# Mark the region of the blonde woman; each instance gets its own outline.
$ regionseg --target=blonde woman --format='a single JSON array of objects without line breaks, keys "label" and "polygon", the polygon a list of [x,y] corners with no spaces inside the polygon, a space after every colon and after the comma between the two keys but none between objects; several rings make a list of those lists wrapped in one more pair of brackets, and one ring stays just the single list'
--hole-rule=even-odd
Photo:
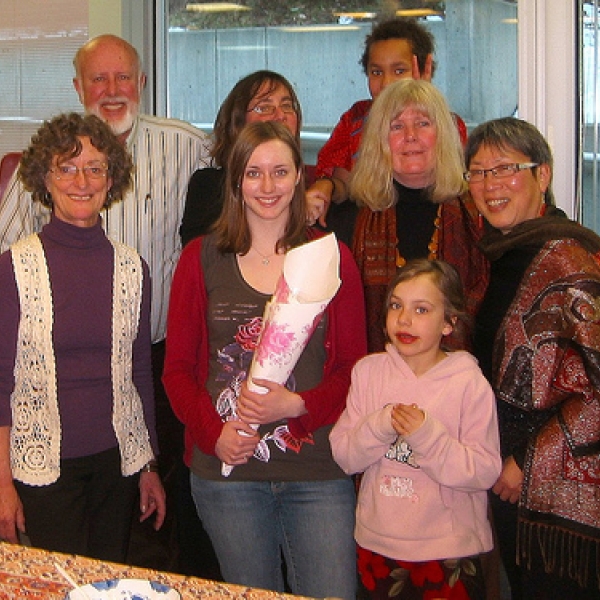
[{"label": "blonde woman", "polygon": [[362,275],[367,304],[369,351],[381,351],[384,347],[384,337],[380,319],[380,312],[387,285],[396,272],[409,258],[443,259],[457,268],[467,293],[467,308],[473,314],[485,289],[487,278],[487,262],[476,246],[479,237],[474,206],[466,194],[461,141],[451,113],[444,97],[432,84],[421,80],[401,80],[385,88],[374,102],[362,139],[358,158],[350,182],[350,196],[356,202],[340,205],[339,211],[332,211],[328,224],[339,236],[350,244]]}]

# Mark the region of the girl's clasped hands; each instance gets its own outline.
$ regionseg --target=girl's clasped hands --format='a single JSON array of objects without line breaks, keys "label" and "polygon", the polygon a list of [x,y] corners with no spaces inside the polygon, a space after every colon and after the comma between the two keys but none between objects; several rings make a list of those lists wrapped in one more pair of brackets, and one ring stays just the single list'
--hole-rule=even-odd
[{"label": "girl's clasped hands", "polygon": [[393,408],[391,417],[394,430],[400,435],[409,435],[415,432],[421,426],[425,419],[425,413],[414,403],[409,405],[400,403],[398,403]]}]

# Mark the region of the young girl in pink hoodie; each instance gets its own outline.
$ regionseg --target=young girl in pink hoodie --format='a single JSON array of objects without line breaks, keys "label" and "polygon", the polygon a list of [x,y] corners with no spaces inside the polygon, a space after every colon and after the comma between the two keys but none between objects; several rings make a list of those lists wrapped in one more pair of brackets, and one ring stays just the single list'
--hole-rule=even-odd
[{"label": "young girl in pink hoodie", "polygon": [[330,435],[334,458],[347,474],[363,473],[358,499],[355,534],[361,580],[373,598],[465,598],[486,598],[479,555],[492,549],[492,532],[487,516],[487,490],[494,484],[501,470],[497,419],[493,392],[472,355],[464,351],[445,352],[443,341],[448,335],[459,335],[465,314],[462,287],[456,271],[447,262],[423,260],[409,261],[390,284],[385,309],[386,351],[365,357],[355,365],[346,407]]}]

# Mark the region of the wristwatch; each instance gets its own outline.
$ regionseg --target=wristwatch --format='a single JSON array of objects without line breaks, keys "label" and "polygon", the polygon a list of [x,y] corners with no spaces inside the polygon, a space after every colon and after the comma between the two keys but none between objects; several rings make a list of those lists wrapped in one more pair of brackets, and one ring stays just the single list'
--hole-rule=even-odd
[{"label": "wristwatch", "polygon": [[159,472],[158,463],[156,459],[152,459],[142,467],[141,472]]}]

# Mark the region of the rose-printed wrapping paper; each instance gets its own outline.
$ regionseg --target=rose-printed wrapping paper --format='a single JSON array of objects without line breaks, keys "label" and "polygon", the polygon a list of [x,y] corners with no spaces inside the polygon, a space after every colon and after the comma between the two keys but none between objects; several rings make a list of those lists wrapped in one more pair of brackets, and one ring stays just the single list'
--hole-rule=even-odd
[{"label": "rose-printed wrapping paper", "polygon": [[[264,379],[282,384],[286,382],[316,327],[326,307],[337,292],[341,283],[339,276],[339,248],[334,234],[330,234],[288,251],[284,260],[283,273],[276,287],[275,293],[265,307],[262,329],[253,357],[248,378],[248,385],[251,390],[261,393],[266,393],[266,389],[254,383],[252,379]],[[228,477],[233,467],[223,463],[222,474]]]}]

